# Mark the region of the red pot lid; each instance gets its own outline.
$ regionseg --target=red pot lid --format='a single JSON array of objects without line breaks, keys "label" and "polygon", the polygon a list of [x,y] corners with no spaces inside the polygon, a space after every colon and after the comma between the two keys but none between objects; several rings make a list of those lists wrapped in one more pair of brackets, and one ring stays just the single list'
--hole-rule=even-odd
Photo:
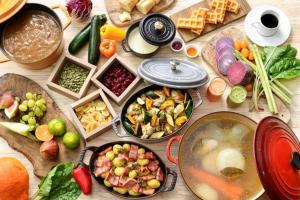
[{"label": "red pot lid", "polygon": [[254,145],[255,157],[259,176],[263,186],[264,186],[266,192],[270,199],[283,200],[300,200],[300,147],[298,138],[288,126],[286,123],[275,117],[266,117],[258,124],[255,136]]}]

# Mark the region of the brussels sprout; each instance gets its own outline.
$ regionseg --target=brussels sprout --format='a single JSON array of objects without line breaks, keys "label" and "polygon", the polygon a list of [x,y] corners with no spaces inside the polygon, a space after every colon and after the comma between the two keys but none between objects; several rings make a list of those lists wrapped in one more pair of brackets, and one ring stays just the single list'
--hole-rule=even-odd
[{"label": "brussels sprout", "polygon": [[114,158],[113,161],[113,165],[116,167],[120,167],[124,166],[125,162],[124,160],[118,158]]},{"label": "brussels sprout", "polygon": [[115,157],[114,152],[112,151],[110,151],[106,153],[106,158],[110,159],[108,160],[113,160]]},{"label": "brussels sprout", "polygon": [[160,187],[160,181],[159,181],[156,179],[151,179],[153,180],[148,180],[147,183],[148,186],[153,189],[156,189]]},{"label": "brussels sprout", "polygon": [[135,170],[131,170],[129,173],[129,177],[132,178],[136,178],[137,176],[137,172]]},{"label": "brussels sprout", "polygon": [[144,154],[145,153],[145,149],[143,148],[139,148],[138,150],[138,154]]},{"label": "brussels sprout", "polygon": [[135,192],[131,189],[128,190],[129,195],[134,196],[138,196],[142,194],[138,192]]},{"label": "brussels sprout", "polygon": [[130,145],[128,143],[124,143],[126,144],[123,144],[123,149],[127,152],[131,151],[130,150]]},{"label": "brussels sprout", "polygon": [[138,159],[137,162],[140,166],[144,166],[149,164],[149,160],[147,159]]},{"label": "brussels sprout", "polygon": [[116,153],[116,155],[120,153],[122,149],[123,149],[121,145],[117,144],[116,143],[113,147],[113,151],[115,155]]},{"label": "brussels sprout", "polygon": [[114,171],[114,174],[117,176],[122,176],[124,174],[125,170],[125,168],[123,167],[116,167]]},{"label": "brussels sprout", "polygon": [[108,181],[104,180],[104,185],[107,187],[112,187],[112,186]]},{"label": "brussels sprout", "polygon": [[114,191],[119,193],[123,195],[127,193],[127,189],[120,187],[113,187],[113,189]]}]

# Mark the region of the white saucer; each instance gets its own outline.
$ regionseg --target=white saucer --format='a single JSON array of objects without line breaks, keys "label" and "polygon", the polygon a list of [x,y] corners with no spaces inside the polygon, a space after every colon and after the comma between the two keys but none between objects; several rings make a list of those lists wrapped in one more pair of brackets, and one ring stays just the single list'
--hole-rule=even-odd
[{"label": "white saucer", "polygon": [[[246,17],[244,24],[245,32],[252,42],[260,46],[278,46],[282,44],[288,39],[291,32],[291,25],[289,20],[285,13],[278,8],[273,6],[267,5],[263,5],[254,8],[250,11]],[[262,13],[267,10],[273,10],[279,14],[280,18],[280,23],[278,32],[275,35],[268,37],[263,36],[258,33],[256,28],[254,26],[253,28],[253,23],[257,22],[259,21],[262,14]]]}]

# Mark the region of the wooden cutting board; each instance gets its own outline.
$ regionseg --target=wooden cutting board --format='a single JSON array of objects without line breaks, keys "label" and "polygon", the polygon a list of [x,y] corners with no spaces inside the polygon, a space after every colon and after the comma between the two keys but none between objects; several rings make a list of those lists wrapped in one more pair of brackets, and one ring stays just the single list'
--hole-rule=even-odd
[{"label": "wooden cutting board", "polygon": [[[233,38],[233,40],[238,40],[247,39],[246,35],[238,28],[236,27],[230,27],[218,33],[205,44],[202,49],[201,53],[203,58],[205,62],[209,64],[210,66],[218,76],[223,78],[227,83],[228,85],[232,86],[228,80],[228,78],[220,73],[217,66],[217,63],[215,55],[215,45],[218,39],[222,37],[227,36]],[[291,115],[289,110],[286,106],[278,97],[274,96],[275,97],[276,105],[277,103],[279,113],[278,116],[280,118],[287,123],[290,119]],[[268,110],[267,105],[265,100],[264,99],[262,104],[260,104],[261,106],[265,111]],[[267,116],[272,114],[270,112]]]},{"label": "wooden cutting board", "polygon": [[[239,3],[241,7],[240,6],[240,11],[236,14],[227,11],[223,23],[219,23],[215,25],[213,24],[206,24],[201,36],[212,31],[224,26],[232,22],[241,18],[247,14],[248,14],[251,9],[251,8],[247,1],[245,0],[237,0]],[[191,6],[172,15],[171,14],[171,18],[176,25],[176,23],[178,18],[190,18],[191,15],[194,10],[196,10],[201,7],[205,8],[209,8],[208,2],[210,2],[210,0],[202,0],[202,1]],[[178,29],[178,31],[184,41],[187,42],[199,37],[196,33],[192,33],[190,29]]]},{"label": "wooden cutting board", "polygon": [[[135,8],[133,10],[131,14],[132,20],[127,22],[122,22],[119,20],[119,16],[123,11],[120,6],[119,1],[120,0],[105,0],[106,9],[111,21],[117,26],[124,27],[129,26],[131,23],[144,17],[145,15],[140,12]],[[150,12],[157,13],[167,9],[168,8],[176,1],[174,0],[161,0],[159,4],[155,6],[154,7]]]},{"label": "wooden cutting board", "polygon": [[[76,163],[78,162],[80,151],[85,147],[85,143],[83,139],[81,139],[81,143],[79,147],[74,150],[70,150],[65,148],[62,142],[62,137],[57,137],[55,138],[59,145],[59,158],[55,161],[48,161],[43,159],[40,155],[39,150],[41,143],[33,141],[17,134],[12,132],[4,127],[0,127],[0,137],[4,138],[8,142],[9,146],[18,151],[24,154],[30,161],[33,165],[34,170],[34,174],[39,177],[45,176],[49,171],[52,167],[59,163],[69,162],[72,161]],[[24,99],[26,91],[32,91],[30,92],[41,94],[43,98],[45,98],[47,102],[47,112],[43,118],[42,123],[46,123],[53,118],[58,117],[64,119],[67,125],[67,130],[69,131],[76,130],[71,121],[63,114],[54,101],[47,93],[44,89],[35,82],[23,76],[15,74],[6,74],[0,77],[0,93],[7,91],[11,91],[14,95]]]}]

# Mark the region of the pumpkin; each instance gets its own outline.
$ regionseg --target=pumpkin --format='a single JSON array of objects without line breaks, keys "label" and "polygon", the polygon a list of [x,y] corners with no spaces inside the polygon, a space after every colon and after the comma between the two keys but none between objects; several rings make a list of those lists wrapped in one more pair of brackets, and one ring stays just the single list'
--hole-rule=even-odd
[{"label": "pumpkin", "polygon": [[29,177],[28,173],[26,169],[22,163],[16,159],[11,157],[0,157],[0,200],[27,200],[29,199],[28,195],[29,185]]}]

